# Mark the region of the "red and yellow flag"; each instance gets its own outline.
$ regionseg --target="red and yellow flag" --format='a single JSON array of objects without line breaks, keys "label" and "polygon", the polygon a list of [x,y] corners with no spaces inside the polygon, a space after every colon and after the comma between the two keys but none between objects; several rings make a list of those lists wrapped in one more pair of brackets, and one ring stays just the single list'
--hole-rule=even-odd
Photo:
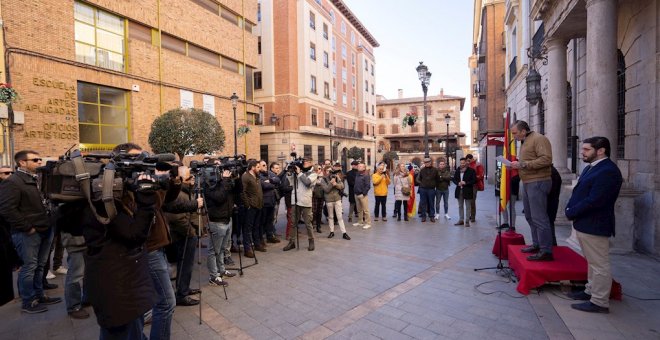
[{"label": "red and yellow flag", "polygon": [[[517,170],[502,165],[501,169],[500,188],[500,211],[505,211],[506,207],[509,202],[511,195],[511,178],[517,174]],[[516,160],[516,142],[511,134],[510,129],[511,120],[510,119],[510,111],[507,111],[504,132],[504,144],[503,157],[510,161]]]},{"label": "red and yellow flag", "polygon": [[411,193],[409,199],[408,198],[407,211],[408,217],[411,218],[415,215],[416,206],[415,195],[415,174],[414,169],[411,168],[410,173],[411,179]]}]

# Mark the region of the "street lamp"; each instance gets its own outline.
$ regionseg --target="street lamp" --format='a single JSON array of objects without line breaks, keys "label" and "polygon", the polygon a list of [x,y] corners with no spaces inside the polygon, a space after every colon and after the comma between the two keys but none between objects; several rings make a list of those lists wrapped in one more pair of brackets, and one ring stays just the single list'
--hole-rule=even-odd
[{"label": "street lamp", "polygon": [[377,138],[374,134],[373,137],[374,147],[372,152],[373,156],[373,162],[374,168],[376,165],[376,140]]},{"label": "street lamp", "polygon": [[541,80],[541,76],[537,70],[535,60],[543,60],[543,65],[547,65],[547,49],[545,46],[539,47],[532,46],[527,49],[527,54],[530,59],[529,66],[530,64],[530,69],[526,78],[527,89],[526,94],[526,101],[535,106],[542,97]]},{"label": "street lamp", "polygon": [[333,147],[332,130],[333,124],[329,119],[327,120],[326,121],[326,125],[328,126],[330,134],[330,158],[331,162],[334,160]]},{"label": "street lamp", "polygon": [[424,96],[423,97],[424,123],[424,137],[425,155],[425,159],[430,157],[429,151],[428,140],[428,123],[427,125],[428,115],[426,105],[428,86],[430,84],[431,72],[428,72],[428,67],[423,64],[423,62],[420,62],[416,69],[418,77],[421,82],[422,87]]},{"label": "street lamp", "polygon": [[447,113],[444,118],[445,119],[446,127],[446,142],[445,147],[447,163],[448,165],[449,159],[449,152],[448,148],[449,136],[449,124],[451,120],[451,116]]},{"label": "street lamp", "polygon": [[233,110],[234,126],[234,156],[238,155],[237,154],[237,128],[236,123],[237,125],[236,111],[239,97],[234,92],[230,98]]}]

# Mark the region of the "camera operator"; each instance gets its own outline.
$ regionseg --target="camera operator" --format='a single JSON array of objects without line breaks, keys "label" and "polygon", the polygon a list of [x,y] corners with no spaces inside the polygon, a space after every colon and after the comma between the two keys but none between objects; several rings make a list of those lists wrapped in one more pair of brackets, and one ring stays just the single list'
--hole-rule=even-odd
[{"label": "camera operator", "polygon": [[[286,213],[286,225],[288,226],[292,219],[291,194],[293,188],[290,183],[289,178],[286,171],[283,171],[279,163],[273,162],[270,165],[270,171],[274,174],[279,177],[280,181],[280,185],[278,187],[278,197],[275,203],[273,220],[274,230],[276,225],[281,199],[283,197],[285,201]],[[274,236],[277,241],[273,243],[279,243],[279,238],[276,232]]]},{"label": "camera operator", "polygon": [[14,159],[18,167],[16,173],[3,180],[0,186],[0,217],[11,229],[13,242],[23,263],[18,274],[18,288],[22,303],[21,311],[25,313],[38,313],[47,311],[47,305],[61,302],[61,298],[50,298],[44,294],[43,278],[45,267],[48,257],[53,235],[47,204],[38,187],[36,171],[42,160],[37,152],[29,150],[24,150],[16,153]]},{"label": "camera operator", "polygon": [[337,217],[338,223],[344,239],[350,240],[345,227],[342,216],[342,205],[340,192],[343,192],[344,188],[343,178],[340,171],[333,170],[330,166],[325,166],[323,170],[324,176],[319,179],[320,182],[325,194],[324,198],[329,211],[328,222],[330,231],[328,238],[334,238],[334,231],[335,217]]},{"label": "camera operator", "polygon": [[[172,317],[176,303],[176,297],[170,281],[168,266],[168,262],[163,248],[171,243],[171,238],[169,229],[162,210],[162,206],[176,199],[178,196],[180,188],[180,182],[179,185],[170,185],[167,190],[157,190],[155,196],[155,209],[154,207],[155,218],[154,222],[150,229],[145,245],[147,252],[147,261],[154,288],[157,294],[157,300],[152,309],[152,325],[149,339],[170,339],[171,323]],[[142,153],[142,149],[139,145],[132,143],[124,143],[116,146],[113,150],[115,154],[138,155]],[[156,176],[169,175],[169,171],[160,171],[156,170]]]},{"label": "camera operator", "polygon": [[[273,222],[273,216],[275,212],[275,204],[279,199],[279,193],[278,191],[280,183],[280,178],[274,173],[269,171],[266,161],[262,160],[260,162],[260,182],[262,187],[264,203],[259,224],[263,226],[265,232],[267,237],[266,239],[268,243],[278,243],[281,241],[275,237],[275,230]],[[261,243],[265,245],[262,238]]]},{"label": "camera operator", "polygon": [[199,300],[193,298],[189,296],[198,294],[200,290],[190,290],[190,284],[194,263],[195,249],[197,242],[197,229],[193,224],[193,215],[197,210],[202,208],[204,202],[202,197],[194,198],[193,189],[195,182],[195,177],[191,175],[190,168],[183,166],[172,168],[171,175],[177,178],[177,182],[181,181],[181,189],[176,200],[167,203],[163,205],[166,220],[169,225],[172,239],[172,244],[176,251],[177,276],[176,283],[176,305],[181,306],[191,306],[199,304]]},{"label": "camera operator", "polygon": [[254,250],[266,252],[265,246],[260,243],[261,237],[256,227],[259,220],[259,216],[260,212],[263,207],[263,193],[262,188],[257,178],[260,166],[257,160],[251,158],[247,163],[247,170],[241,177],[242,186],[241,199],[244,206],[244,220],[242,233],[243,237],[244,256],[250,258],[255,258],[254,252],[251,248],[250,242],[251,238],[254,245]]},{"label": "camera operator", "polygon": [[210,237],[208,250],[207,265],[210,277],[209,284],[217,286],[226,286],[229,284],[221,278],[224,277],[232,277],[237,275],[225,269],[224,250],[226,244],[230,241],[232,233],[232,218],[234,207],[234,181],[229,170],[223,169],[220,180],[213,186],[207,186],[205,194],[209,217],[209,233]]},{"label": "camera operator", "polygon": [[[156,192],[132,192],[125,189],[122,198],[113,200],[118,214],[108,225],[99,222],[89,206],[86,207],[82,224],[87,251],[85,255],[85,273],[84,280],[89,300],[93,307],[100,329],[100,339],[144,339],[143,328],[143,316],[159,299],[150,276],[150,271],[145,245],[156,214],[158,198]],[[106,216],[104,203],[100,200],[93,203],[98,214]],[[140,175],[139,180],[152,180],[150,176]]]},{"label": "camera operator", "polygon": [[291,225],[287,225],[287,236],[290,242],[282,250],[287,251],[295,248],[295,233],[289,228],[293,228],[293,223],[298,223],[301,217],[302,217],[306,227],[308,236],[308,251],[312,251],[315,249],[314,244],[314,236],[312,226],[312,191],[317,180],[318,175],[312,171],[312,160],[305,158],[302,165],[302,169],[299,165],[295,165],[296,181],[297,181],[294,194],[295,206],[293,222]]}]

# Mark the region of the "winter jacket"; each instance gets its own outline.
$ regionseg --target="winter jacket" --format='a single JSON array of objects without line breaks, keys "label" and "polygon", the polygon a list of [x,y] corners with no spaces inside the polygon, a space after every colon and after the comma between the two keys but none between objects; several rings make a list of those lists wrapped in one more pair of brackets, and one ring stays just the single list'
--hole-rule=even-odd
[{"label": "winter jacket", "polygon": [[332,185],[329,177],[322,177],[317,181],[320,182],[325,194],[324,196],[325,202],[333,202],[340,201],[341,197],[340,192],[344,190],[344,183],[340,180],[336,180],[336,184]]},{"label": "winter jacket", "polygon": [[411,189],[412,185],[412,177],[408,172],[404,173],[403,172],[403,176],[399,173],[395,175],[393,180],[394,186],[394,192],[395,200],[402,200],[407,201],[410,197],[410,195],[404,195],[402,192],[402,188],[406,187]]},{"label": "winter jacket", "polygon": [[270,171],[264,173],[260,173],[260,182],[263,194],[263,207],[274,207],[276,201],[279,194],[278,192],[278,188],[280,184],[280,178]]},{"label": "winter jacket", "polygon": [[163,209],[164,215],[169,226],[173,242],[184,239],[189,236],[194,235],[194,231],[191,230],[192,226],[192,214],[196,212],[198,208],[197,201],[191,193],[190,188],[184,186],[181,190],[176,200],[163,205]]},{"label": "winter jacket", "polygon": [[11,228],[11,233],[28,232],[33,228],[40,232],[46,231],[50,228],[51,224],[47,210],[43,202],[41,193],[37,186],[37,180],[31,175],[18,170],[16,173],[10,176],[0,184],[0,216]]},{"label": "winter jacket", "polygon": [[391,182],[389,175],[386,173],[374,173],[372,176],[372,180],[374,188],[374,196],[387,196],[388,192],[388,187]]},{"label": "winter jacket", "polygon": [[519,151],[518,158],[522,166],[518,171],[520,177],[523,183],[527,183],[545,180],[551,180],[552,151],[550,142],[547,137],[536,132],[530,132],[526,137]]},{"label": "winter jacket", "polygon": [[363,173],[358,173],[355,180],[354,193],[355,196],[362,195],[367,195],[370,189],[371,185],[370,177],[366,171]]},{"label": "winter jacket", "polygon": [[257,177],[246,171],[241,177],[242,187],[241,198],[245,207],[248,208],[253,208],[260,209],[264,207],[263,200],[263,194],[262,187]]},{"label": "winter jacket", "polygon": [[303,207],[312,207],[312,196],[314,187],[319,176],[311,170],[307,172],[302,172],[297,175],[297,189],[295,194],[297,194],[297,205]]},{"label": "winter jacket", "polygon": [[450,183],[452,179],[451,173],[448,167],[443,168],[445,169],[438,169],[439,175],[439,180],[436,185],[436,190],[443,191],[448,191]]},{"label": "winter jacket", "polygon": [[440,175],[438,169],[434,167],[423,167],[419,172],[417,176],[415,181],[419,186],[420,188],[435,189],[440,181]]},{"label": "winter jacket", "polygon": [[209,219],[212,222],[219,222],[228,223],[232,217],[234,202],[234,196],[233,192],[235,181],[228,178],[223,178],[220,182],[213,187],[208,189],[205,195]]},{"label": "winter jacket", "polygon": [[459,167],[455,172],[453,181],[455,185],[456,183],[455,196],[458,200],[460,194],[463,193],[463,198],[468,200],[473,199],[473,186],[476,185],[476,173],[471,167],[466,167],[465,173],[464,173],[462,181],[466,184],[461,188],[458,184],[461,180],[461,171]]}]

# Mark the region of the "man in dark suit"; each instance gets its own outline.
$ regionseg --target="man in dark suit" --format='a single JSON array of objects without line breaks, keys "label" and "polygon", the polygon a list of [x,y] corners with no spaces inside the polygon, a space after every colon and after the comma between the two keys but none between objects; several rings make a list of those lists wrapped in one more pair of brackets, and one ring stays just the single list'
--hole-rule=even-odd
[{"label": "man in dark suit", "polygon": [[[455,193],[455,197],[458,201],[459,205],[459,221],[453,225],[464,225],[468,228],[470,226],[471,206],[471,200],[474,198],[473,193],[473,186],[476,185],[477,177],[475,170],[474,170],[468,166],[466,158],[460,158],[460,166],[454,175],[453,181],[456,186]],[[464,207],[468,208],[466,213],[464,216]]]},{"label": "man in dark suit", "polygon": [[609,313],[609,299],[612,281],[609,258],[609,237],[615,235],[615,223],[614,206],[617,199],[622,182],[622,175],[615,163],[609,159],[610,151],[610,141],[605,137],[593,137],[583,140],[582,153],[583,161],[589,164],[583,171],[567,205],[565,213],[567,218],[572,221],[584,255],[588,263],[588,282],[584,291],[568,295],[575,300],[588,300],[587,302],[571,305],[575,309],[595,313]]}]

